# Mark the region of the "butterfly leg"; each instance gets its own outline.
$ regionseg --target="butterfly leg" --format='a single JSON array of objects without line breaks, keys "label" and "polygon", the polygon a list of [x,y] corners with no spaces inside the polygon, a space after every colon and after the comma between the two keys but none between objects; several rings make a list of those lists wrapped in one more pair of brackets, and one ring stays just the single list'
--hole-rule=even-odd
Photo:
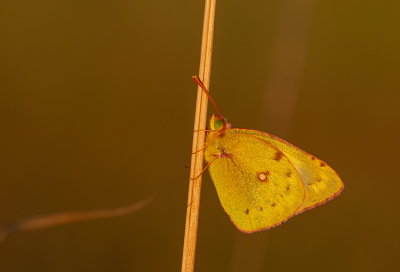
[{"label": "butterfly leg", "polygon": [[223,158],[224,157],[230,157],[232,160],[233,158],[231,153],[226,153],[226,149],[224,148],[223,148],[221,149],[222,153],[219,154],[219,157]]},{"label": "butterfly leg", "polygon": [[191,153],[191,154],[195,154],[200,151],[206,149],[212,141],[213,140],[219,135],[217,133],[211,140],[206,143],[204,147],[198,150]]},{"label": "butterfly leg", "polygon": [[211,164],[213,162],[218,158],[220,157],[220,154],[216,154],[218,155],[215,155],[213,159],[209,162],[199,175],[194,178],[191,179],[194,180],[201,176],[204,172]]},{"label": "butterfly leg", "polygon": [[211,130],[208,129],[204,130],[194,130],[193,132],[205,131],[208,132],[217,132],[220,130]]},{"label": "butterfly leg", "polygon": [[194,180],[201,176],[204,172],[211,164],[212,163],[218,158],[221,158],[228,157],[232,159],[233,159],[233,158],[231,153],[226,153],[226,149],[224,148],[221,149],[222,152],[218,154],[214,155],[214,157],[206,166],[199,175],[194,178],[191,179]]}]

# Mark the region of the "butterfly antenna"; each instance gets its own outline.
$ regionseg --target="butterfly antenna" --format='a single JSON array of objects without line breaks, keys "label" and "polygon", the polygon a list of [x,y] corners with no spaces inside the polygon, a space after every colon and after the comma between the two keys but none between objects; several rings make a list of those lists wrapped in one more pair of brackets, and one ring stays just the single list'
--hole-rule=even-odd
[{"label": "butterfly antenna", "polygon": [[197,76],[197,75],[192,77],[195,82],[199,85],[208,97],[215,107],[220,117],[221,120],[222,118],[222,116],[219,110],[211,96],[206,88]]}]

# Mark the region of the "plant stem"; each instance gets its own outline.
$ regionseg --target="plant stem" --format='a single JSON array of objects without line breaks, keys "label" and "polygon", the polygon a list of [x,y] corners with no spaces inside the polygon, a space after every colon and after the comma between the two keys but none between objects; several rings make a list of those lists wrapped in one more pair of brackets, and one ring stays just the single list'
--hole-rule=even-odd
[{"label": "plant stem", "polygon": [[38,229],[42,229],[55,226],[90,220],[115,217],[125,215],[141,209],[146,206],[154,200],[153,195],[141,201],[127,206],[110,209],[102,209],[86,211],[71,212],[67,212],[41,215],[19,219],[15,221],[0,227],[0,243],[6,238],[16,231],[29,231]]},{"label": "plant stem", "polygon": [[[199,176],[203,167],[205,131],[206,124],[208,99],[200,87],[197,88],[197,98],[195,116],[192,151],[200,151],[192,154],[191,162],[187,210],[185,232],[184,245],[182,263],[182,272],[190,272],[194,271],[195,254],[197,234],[198,220],[200,204],[201,187],[202,175],[193,181],[193,178]],[[212,55],[213,40],[215,13],[216,0],[205,0],[205,6],[202,39],[200,64],[199,73],[199,77],[205,86],[209,91]]]}]

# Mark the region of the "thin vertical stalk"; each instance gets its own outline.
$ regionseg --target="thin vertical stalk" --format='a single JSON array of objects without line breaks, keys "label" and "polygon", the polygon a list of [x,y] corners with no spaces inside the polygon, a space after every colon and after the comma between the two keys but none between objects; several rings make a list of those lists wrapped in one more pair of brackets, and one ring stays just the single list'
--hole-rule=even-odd
[{"label": "thin vertical stalk", "polygon": [[[206,124],[208,99],[200,87],[198,87],[194,127],[192,150],[197,152],[192,154],[191,161],[190,175],[187,208],[186,222],[184,244],[182,263],[182,272],[189,272],[194,271],[195,254],[197,235],[198,221],[200,201],[202,177],[194,178],[200,175],[203,167],[205,131]],[[205,6],[202,39],[199,75],[200,79],[209,91],[211,67],[214,27],[216,0],[205,0]]]}]

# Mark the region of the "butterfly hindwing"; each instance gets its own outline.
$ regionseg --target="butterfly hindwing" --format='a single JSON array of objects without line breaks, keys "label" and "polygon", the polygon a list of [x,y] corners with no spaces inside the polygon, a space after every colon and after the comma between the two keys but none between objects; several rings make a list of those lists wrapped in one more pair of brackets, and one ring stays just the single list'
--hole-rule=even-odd
[{"label": "butterfly hindwing", "polygon": [[246,129],[238,129],[236,128],[231,130],[237,133],[242,133],[262,139],[269,143],[284,153],[285,155],[294,166],[301,177],[303,182],[306,194],[305,200],[300,208],[296,213],[297,214],[322,204],[330,200],[339,195],[343,188],[343,183],[340,178],[332,168],[328,164],[279,138],[263,132]]}]

